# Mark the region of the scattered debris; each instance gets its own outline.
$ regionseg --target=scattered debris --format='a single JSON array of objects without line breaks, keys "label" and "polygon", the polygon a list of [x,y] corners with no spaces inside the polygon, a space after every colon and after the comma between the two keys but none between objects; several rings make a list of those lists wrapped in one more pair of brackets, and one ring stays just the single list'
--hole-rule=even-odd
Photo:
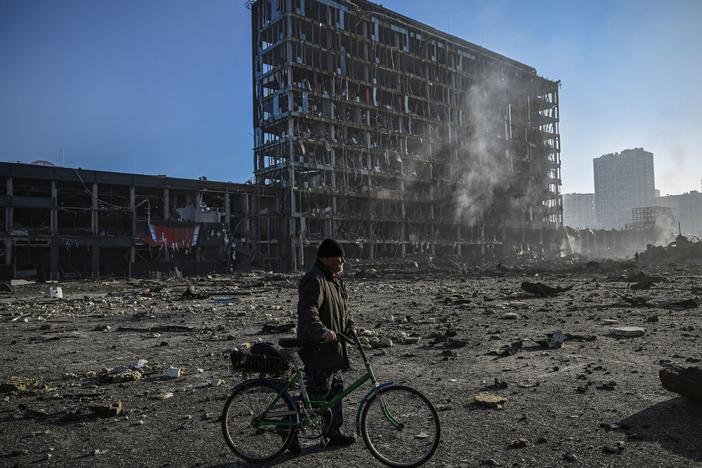
[{"label": "scattered debris", "polygon": [[119,366],[112,368],[104,368],[98,373],[97,378],[98,382],[103,384],[120,383],[142,380],[143,375],[140,371],[124,366]]},{"label": "scattered debris", "polygon": [[263,325],[262,334],[273,334],[286,333],[290,332],[296,328],[296,324],[292,322],[286,323],[267,323]]},{"label": "scattered debris", "polygon": [[421,336],[413,334],[409,334],[401,331],[399,335],[396,339],[397,342],[402,345],[408,345],[417,344],[421,340]]},{"label": "scattered debris", "polygon": [[96,405],[91,406],[90,409],[98,418],[107,418],[119,416],[123,411],[123,406],[121,400],[118,400],[112,403]]},{"label": "scattered debris", "polygon": [[511,343],[511,344],[502,346],[499,350],[491,353],[501,357],[514,355],[524,347],[524,341],[530,341],[540,346],[540,347],[552,349],[561,348],[566,341],[574,341],[587,342],[596,340],[596,336],[588,335],[581,335],[564,333],[559,330],[554,330],[556,331],[546,334],[546,339],[542,339],[526,338],[522,340]]},{"label": "scattered debris", "polygon": [[624,448],[624,442],[620,441],[614,446],[603,446],[602,449],[603,452],[609,454],[617,454],[623,452]]},{"label": "scattered debris", "polygon": [[515,354],[521,350],[523,346],[523,342],[524,341],[520,340],[507,345],[502,346],[499,350],[493,353],[501,357],[510,356]]},{"label": "scattered debris", "polygon": [[177,378],[181,377],[181,369],[176,367],[171,367],[166,370],[165,376],[169,378]]},{"label": "scattered debris", "polygon": [[181,295],[181,300],[185,300],[206,299],[210,297],[210,295],[204,292],[199,292],[191,285],[186,288]]},{"label": "scattered debris", "polygon": [[167,325],[163,326],[157,326],[145,328],[131,327],[120,327],[115,330],[121,332],[134,332],[147,333],[184,332],[194,332],[195,328],[187,326],[171,325]]},{"label": "scattered debris", "polygon": [[650,276],[642,271],[638,271],[631,274],[626,277],[626,281],[630,283],[637,283],[648,282],[655,283],[662,282],[663,278],[659,276]]},{"label": "scattered debris", "polygon": [[678,235],[674,241],[665,246],[660,246],[648,245],[646,251],[639,254],[639,261],[646,263],[659,263],[682,262],[702,259],[702,241],[691,241],[686,237],[682,235]]},{"label": "scattered debris", "polygon": [[644,328],[640,327],[628,326],[624,326],[622,327],[615,327],[608,330],[610,335],[618,337],[638,337],[643,336],[646,332]]},{"label": "scattered debris", "polygon": [[524,438],[520,438],[511,441],[508,446],[508,448],[513,449],[518,449],[527,447],[529,444],[528,440]]},{"label": "scattered debris", "polygon": [[492,384],[491,388],[498,389],[504,389],[508,388],[508,383],[495,377],[493,385]]},{"label": "scattered debris", "polygon": [[144,359],[139,359],[132,367],[135,369],[141,369],[145,367],[148,363],[148,360]]},{"label": "scattered debris", "polygon": [[487,392],[480,392],[474,396],[474,401],[478,404],[487,407],[499,409],[502,409],[507,402],[506,398],[496,394]]},{"label": "scattered debris", "polygon": [[573,285],[565,287],[552,287],[542,283],[533,283],[525,281],[521,283],[521,289],[528,293],[542,297],[551,297],[570,290],[575,286]]},{"label": "scattered debris", "polygon": [[688,367],[686,368],[672,364],[671,363],[659,370],[659,377],[663,387],[667,390],[686,397],[698,403],[702,404],[702,368],[698,367]]},{"label": "scattered debris", "polygon": [[0,393],[8,393],[15,392],[20,393],[29,391],[38,387],[38,383],[37,379],[24,377],[20,377],[12,376],[7,381],[0,384]]},{"label": "scattered debris", "polygon": [[615,390],[617,383],[614,381],[607,381],[601,383],[595,387],[596,389],[603,390]]},{"label": "scattered debris", "polygon": [[700,304],[699,300],[695,298],[689,298],[691,299],[679,300],[663,301],[656,303],[657,306],[664,309],[676,311],[679,311],[697,308]]}]

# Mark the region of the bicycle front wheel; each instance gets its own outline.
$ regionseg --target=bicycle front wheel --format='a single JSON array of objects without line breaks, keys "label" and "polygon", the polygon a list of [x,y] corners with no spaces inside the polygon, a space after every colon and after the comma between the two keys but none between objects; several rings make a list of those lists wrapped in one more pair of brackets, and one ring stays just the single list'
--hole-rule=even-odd
[{"label": "bicycle front wheel", "polygon": [[224,407],[221,420],[224,438],[231,450],[244,460],[254,463],[267,462],[282,454],[290,444],[297,429],[298,413],[295,403],[287,392],[281,393],[280,387],[273,382],[265,380],[250,380],[242,383],[234,388]]},{"label": "bicycle front wheel", "polygon": [[403,386],[391,386],[380,389],[365,405],[361,417],[361,430],[364,441],[372,455],[384,464],[394,467],[410,467],[419,466],[431,458],[438,446],[440,438],[440,424],[437,412],[429,400],[417,390]]}]

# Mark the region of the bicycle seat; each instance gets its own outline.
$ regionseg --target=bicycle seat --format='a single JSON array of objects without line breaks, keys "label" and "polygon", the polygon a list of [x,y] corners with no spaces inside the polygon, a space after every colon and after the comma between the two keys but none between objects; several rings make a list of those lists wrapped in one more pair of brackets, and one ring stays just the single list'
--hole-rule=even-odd
[{"label": "bicycle seat", "polygon": [[284,337],[279,339],[278,344],[283,348],[295,348],[302,347],[303,343],[296,338],[298,337]]}]

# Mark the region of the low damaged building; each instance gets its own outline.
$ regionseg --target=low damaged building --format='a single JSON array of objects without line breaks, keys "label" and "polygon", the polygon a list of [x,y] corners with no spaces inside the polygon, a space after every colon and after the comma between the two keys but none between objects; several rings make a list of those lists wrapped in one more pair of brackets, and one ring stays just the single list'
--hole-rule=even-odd
[{"label": "low damaged building", "polygon": [[0,258],[3,277],[47,279],[147,275],[151,272],[180,271],[184,274],[202,274],[215,271],[224,272],[251,263],[270,269],[280,268],[277,246],[278,241],[277,192],[263,186],[90,170],[20,163],[0,163],[0,237],[3,249]]}]

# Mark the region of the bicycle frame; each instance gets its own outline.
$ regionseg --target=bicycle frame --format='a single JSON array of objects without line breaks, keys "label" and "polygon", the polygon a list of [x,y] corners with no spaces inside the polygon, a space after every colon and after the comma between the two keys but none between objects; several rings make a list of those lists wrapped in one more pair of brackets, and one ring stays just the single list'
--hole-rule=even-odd
[{"label": "bicycle frame", "polygon": [[[304,423],[298,419],[288,422],[266,419],[266,417],[289,389],[296,383],[300,386],[303,406],[299,409],[305,417],[309,411],[319,417],[351,393],[370,380],[373,386],[361,401],[357,411],[356,420],[356,431],[360,434],[360,416],[363,408],[373,395],[383,388],[394,385],[394,382],[378,383],[371,365],[357,337],[352,340],[339,333],[342,338],[355,344],[363,360],[366,372],[349,386],[330,400],[310,400],[305,385],[302,371],[295,366],[294,371],[276,397],[267,407],[260,416],[254,418],[254,426],[259,427],[266,424],[277,428],[284,427],[298,428]],[[401,430],[403,425],[397,422],[390,412],[385,403],[381,398],[381,406],[383,414],[396,429]],[[285,416],[298,416],[300,412],[275,412],[276,417]]]}]

